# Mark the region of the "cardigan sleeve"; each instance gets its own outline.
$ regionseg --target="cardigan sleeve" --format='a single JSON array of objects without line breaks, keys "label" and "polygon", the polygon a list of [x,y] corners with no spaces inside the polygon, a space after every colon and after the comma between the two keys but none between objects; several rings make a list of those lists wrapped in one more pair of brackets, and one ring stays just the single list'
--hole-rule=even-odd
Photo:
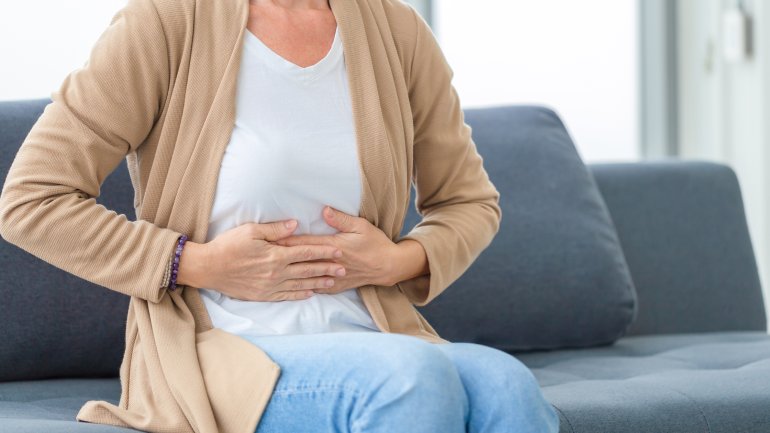
[{"label": "cardigan sleeve", "polygon": [[411,66],[408,71],[409,94],[414,126],[414,181],[416,191],[415,206],[422,219],[411,231],[399,240],[412,239],[424,246],[430,273],[397,283],[414,305],[424,306],[433,300],[466,271],[483,250],[490,244],[499,229],[502,213],[499,203],[500,194],[489,178],[471,135],[471,127],[466,124],[458,95],[452,83],[453,72],[429,26],[419,14],[413,10],[416,24],[416,40]]},{"label": "cardigan sleeve", "polygon": [[148,136],[161,112],[169,84],[169,61],[165,37],[153,0],[128,0],[126,5],[114,15],[110,23],[96,41],[85,64],[65,77],[59,88],[51,93],[52,102],[47,105],[18,150],[0,194],[0,234],[7,241],[59,268],[93,283],[121,293],[158,303],[165,292],[162,284],[169,256],[173,255],[177,239],[182,233],[142,220],[132,221],[96,202],[105,179],[130,152],[135,152]]}]

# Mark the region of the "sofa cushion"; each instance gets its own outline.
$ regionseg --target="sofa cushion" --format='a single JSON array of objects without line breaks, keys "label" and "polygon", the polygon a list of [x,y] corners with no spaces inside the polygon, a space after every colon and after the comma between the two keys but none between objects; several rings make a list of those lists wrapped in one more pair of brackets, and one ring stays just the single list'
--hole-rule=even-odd
[{"label": "sofa cushion", "polygon": [[710,161],[672,159],[633,162],[590,164],[590,168],[615,223],[636,290],[639,313],[626,334],[631,335],[750,330],[767,330],[767,322],[761,285],[737,175],[730,166]]},{"label": "sofa cushion", "polygon": [[104,379],[56,379],[0,383],[0,432],[29,433],[75,433],[80,432],[103,433],[136,433],[138,430],[117,427],[109,425],[79,422],[74,417],[87,400],[104,400],[118,405],[120,394],[120,382],[118,378],[106,378]]},{"label": "sofa cushion", "polygon": [[765,331],[728,331],[713,333],[690,333],[650,336],[627,336],[608,347],[526,353],[514,355],[531,369],[542,387],[544,396],[560,411],[561,432],[580,433],[609,432],[666,432],[757,433],[770,431],[770,337]]},{"label": "sofa cushion", "polygon": [[[0,315],[2,319],[3,337],[0,341],[0,367],[0,381],[60,377],[117,376],[124,349],[124,335],[129,297],[94,284],[61,270],[0,238],[0,299]],[[22,142],[50,99],[0,102],[0,181],[4,182],[11,164]],[[125,161],[104,183],[98,202],[108,208],[130,216],[134,220],[133,191]]]},{"label": "sofa cushion", "polygon": [[[611,343],[622,336],[636,315],[636,298],[633,284],[613,223],[593,178],[581,159],[565,127],[554,112],[544,107],[502,106],[465,110],[466,121],[472,128],[472,135],[492,181],[501,193],[502,222],[498,234],[466,272],[435,300],[419,310],[441,335],[448,340],[476,342],[507,350],[521,351],[567,347],[584,347]],[[412,205],[405,223],[404,234],[420,219]]]}]

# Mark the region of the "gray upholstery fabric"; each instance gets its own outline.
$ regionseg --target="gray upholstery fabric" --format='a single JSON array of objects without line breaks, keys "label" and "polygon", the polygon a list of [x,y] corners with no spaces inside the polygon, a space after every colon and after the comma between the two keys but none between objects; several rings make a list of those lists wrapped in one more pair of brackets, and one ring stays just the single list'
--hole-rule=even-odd
[{"label": "gray upholstery fabric", "polygon": [[105,400],[117,405],[120,395],[120,383],[118,378],[107,378],[103,379],[54,379],[0,383],[0,433],[63,433],[76,432],[107,433],[134,432],[138,430],[75,421],[75,416],[85,402],[92,399]]},{"label": "gray upholstery fabric", "polygon": [[[765,332],[724,332],[714,333],[624,337],[611,346],[579,349],[523,353],[514,355],[531,368],[542,387],[544,395],[560,412],[562,433],[643,432],[666,432],[757,433],[770,431],[770,338]],[[115,379],[69,379],[0,383],[0,432],[113,432],[133,430],[77,423],[74,417],[83,402],[95,398],[116,402],[120,393],[119,380]]]},{"label": "gray upholstery fabric", "polygon": [[[118,374],[124,348],[125,320],[129,298],[60,270],[13,245],[0,239],[0,262],[2,269],[0,280],[0,315],[3,332],[0,343],[0,381],[45,378],[61,376],[78,377],[114,376]],[[22,142],[50,99],[26,101],[0,102],[0,178],[4,183],[9,168]],[[133,204],[133,190],[124,160],[114,174],[107,178],[97,201],[111,209],[135,219]]]},{"label": "gray upholstery fabric", "polygon": [[[466,122],[472,127],[473,137],[492,181],[500,192],[503,214],[500,230],[492,243],[456,282],[421,311],[441,335],[450,340],[476,342],[508,350],[521,350],[592,346],[610,343],[622,336],[636,313],[634,287],[610,216],[591,175],[581,160],[565,127],[554,112],[543,107],[503,106],[465,110]],[[412,205],[405,223],[404,234],[420,220]]]},{"label": "gray upholstery fabric", "polygon": [[767,325],[763,303],[763,297],[737,177],[732,169],[725,165],[702,161],[661,160],[618,164],[591,164],[591,169],[615,222],[636,289],[639,303],[639,315],[628,331],[628,335],[735,330],[765,330]]},{"label": "gray upholstery fabric", "polygon": [[544,395],[560,412],[561,432],[587,433],[608,432],[657,432],[770,433],[770,337],[766,332],[733,331],[729,332],[648,336],[626,336],[610,347],[523,353],[514,355],[532,370],[542,387]]}]

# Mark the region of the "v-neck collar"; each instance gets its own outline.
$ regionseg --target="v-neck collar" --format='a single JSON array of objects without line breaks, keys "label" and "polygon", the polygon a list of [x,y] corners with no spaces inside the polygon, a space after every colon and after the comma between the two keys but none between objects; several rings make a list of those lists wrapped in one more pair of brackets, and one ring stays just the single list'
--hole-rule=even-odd
[{"label": "v-neck collar", "polygon": [[[370,222],[377,224],[377,208],[374,199],[378,191],[373,190],[378,182],[372,184],[370,179],[384,179],[386,175],[382,162],[372,160],[373,148],[387,143],[387,135],[381,113],[380,98],[374,90],[378,89],[373,63],[361,11],[356,1],[348,0],[329,0],[330,7],[337,23],[337,29],[346,59],[345,65],[348,78],[352,108],[356,124],[358,157],[362,183],[362,201],[359,212],[361,217],[370,218]],[[218,102],[223,105],[220,109],[227,110],[224,114],[227,121],[211,127],[221,128],[220,134],[221,140],[215,144],[214,162],[220,162],[236,119],[236,97],[237,77],[240,69],[243,44],[245,43],[249,13],[249,0],[233,0],[239,3],[240,25],[232,30],[238,32],[230,49],[231,53],[218,92],[225,95],[217,95]],[[213,196],[205,208],[205,218],[199,220],[199,230],[206,233]],[[213,180],[219,167],[212,167],[215,171],[210,174]]]},{"label": "v-neck collar", "polygon": [[[372,56],[361,10],[358,2],[350,0],[328,0],[337,23],[337,29],[346,59],[345,63],[356,133],[356,143],[361,183],[361,202],[358,216],[366,219],[375,226],[380,226],[380,217],[376,197],[386,197],[393,187],[382,181],[391,178],[386,161],[392,159],[392,151],[382,110]],[[226,47],[228,51],[218,56],[225,63],[224,72],[218,85],[209,111],[212,115],[207,118],[198,134],[198,144],[205,143],[208,147],[204,152],[206,159],[203,175],[207,181],[197,197],[187,197],[196,202],[197,213],[191,232],[190,240],[201,243],[205,242],[215,193],[217,175],[236,120],[236,90],[249,14],[248,0],[231,0],[237,9],[237,25],[217,30],[234,32]],[[373,285],[365,285],[357,289],[381,329],[388,330],[389,326]],[[198,291],[192,290],[190,307],[196,320],[196,326],[206,330],[214,327]]]},{"label": "v-neck collar", "polygon": [[285,75],[295,76],[306,81],[312,81],[321,76],[333,68],[340,59],[342,53],[342,49],[339,36],[339,25],[335,30],[333,40],[330,48],[326,53],[324,57],[314,64],[306,67],[302,67],[288,60],[274,51],[248,29],[245,30],[245,35],[244,48],[260,58],[262,63]]}]

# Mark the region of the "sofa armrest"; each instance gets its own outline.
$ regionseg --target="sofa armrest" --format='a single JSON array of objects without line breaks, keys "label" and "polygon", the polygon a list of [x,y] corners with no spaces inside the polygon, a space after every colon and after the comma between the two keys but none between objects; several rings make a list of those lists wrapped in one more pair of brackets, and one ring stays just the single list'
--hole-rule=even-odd
[{"label": "sofa armrest", "polygon": [[638,317],[628,330],[628,335],[741,330],[767,330],[767,325],[762,292],[755,258],[749,233],[738,179],[731,167],[713,162],[672,159],[662,159],[637,162],[588,164],[611,214],[636,287],[639,305]]}]

